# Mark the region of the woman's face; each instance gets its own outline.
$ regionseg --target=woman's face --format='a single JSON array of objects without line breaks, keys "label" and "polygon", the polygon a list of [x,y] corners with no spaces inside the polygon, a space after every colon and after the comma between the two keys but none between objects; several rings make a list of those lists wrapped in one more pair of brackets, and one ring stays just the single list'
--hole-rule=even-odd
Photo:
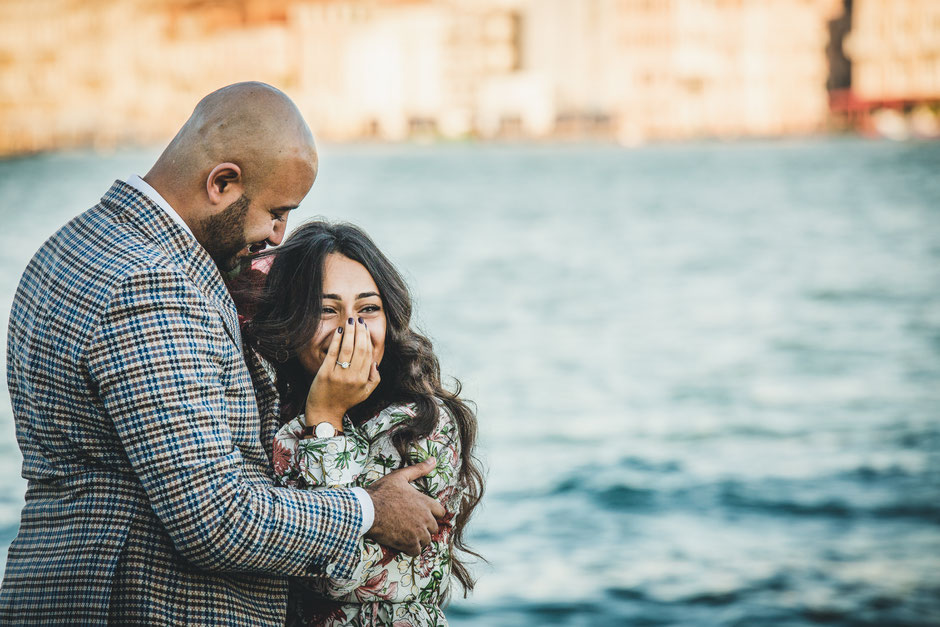
[{"label": "woman's face", "polygon": [[311,341],[299,350],[298,359],[308,373],[315,376],[326,355],[337,328],[344,325],[349,318],[363,318],[372,340],[374,361],[380,364],[383,356],[386,331],[386,317],[383,304],[374,280],[362,264],[338,253],[331,253],[325,258],[323,271],[322,306],[319,325]]}]

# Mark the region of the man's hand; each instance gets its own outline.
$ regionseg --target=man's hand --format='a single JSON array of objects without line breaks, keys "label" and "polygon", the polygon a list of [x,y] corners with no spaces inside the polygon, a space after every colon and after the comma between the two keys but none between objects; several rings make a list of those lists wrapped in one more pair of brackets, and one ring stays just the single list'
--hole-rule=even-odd
[{"label": "man's hand", "polygon": [[375,519],[372,527],[366,535],[377,542],[415,557],[431,542],[431,535],[438,532],[437,520],[445,515],[446,511],[439,502],[423,494],[408,483],[425,475],[435,468],[436,460],[432,457],[421,463],[392,472],[366,488],[373,501],[375,512]]}]

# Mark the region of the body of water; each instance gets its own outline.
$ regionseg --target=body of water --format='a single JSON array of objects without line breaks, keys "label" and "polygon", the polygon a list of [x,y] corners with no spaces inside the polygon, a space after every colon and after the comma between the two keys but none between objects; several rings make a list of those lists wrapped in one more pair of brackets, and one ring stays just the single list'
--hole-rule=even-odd
[{"label": "body of water", "polygon": [[[489,469],[488,493],[472,525],[471,539],[490,563],[477,565],[478,588],[468,600],[457,598],[447,611],[452,625],[940,625],[940,143],[890,143],[850,139],[728,144],[708,143],[625,149],[602,146],[323,146],[319,179],[291,223],[319,214],[364,226],[405,272],[416,294],[419,325],[435,340],[445,371],[459,377],[480,411],[482,457]],[[0,319],[5,327],[15,286],[33,250],[62,223],[96,202],[114,179],[148,170],[158,150],[109,154],[69,153],[0,162]],[[4,389],[0,410],[0,563],[16,532],[24,490],[10,407]]]}]

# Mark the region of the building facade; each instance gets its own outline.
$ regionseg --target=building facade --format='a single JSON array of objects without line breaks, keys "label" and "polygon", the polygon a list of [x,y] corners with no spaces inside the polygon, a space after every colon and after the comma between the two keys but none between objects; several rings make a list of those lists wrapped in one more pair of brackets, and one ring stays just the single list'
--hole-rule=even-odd
[{"label": "building facade", "polygon": [[[844,0],[89,0],[5,0],[0,3],[0,153],[28,152],[72,145],[163,142],[185,120],[198,98],[215,88],[240,80],[262,80],[280,87],[295,99],[319,137],[332,140],[432,138],[596,138],[626,143],[704,137],[773,136],[814,133],[825,128],[831,116],[827,90],[829,25],[844,9]],[[862,98],[936,97],[940,90],[940,2],[929,0],[854,0],[853,27],[844,45],[852,62],[853,90]]]}]

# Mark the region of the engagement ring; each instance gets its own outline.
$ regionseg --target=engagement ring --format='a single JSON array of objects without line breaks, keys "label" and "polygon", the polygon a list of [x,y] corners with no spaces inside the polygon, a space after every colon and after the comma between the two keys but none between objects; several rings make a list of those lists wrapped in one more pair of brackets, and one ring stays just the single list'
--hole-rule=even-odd
[{"label": "engagement ring", "polygon": [[349,368],[350,364],[350,362],[337,362],[337,365],[344,369],[345,369]]}]

